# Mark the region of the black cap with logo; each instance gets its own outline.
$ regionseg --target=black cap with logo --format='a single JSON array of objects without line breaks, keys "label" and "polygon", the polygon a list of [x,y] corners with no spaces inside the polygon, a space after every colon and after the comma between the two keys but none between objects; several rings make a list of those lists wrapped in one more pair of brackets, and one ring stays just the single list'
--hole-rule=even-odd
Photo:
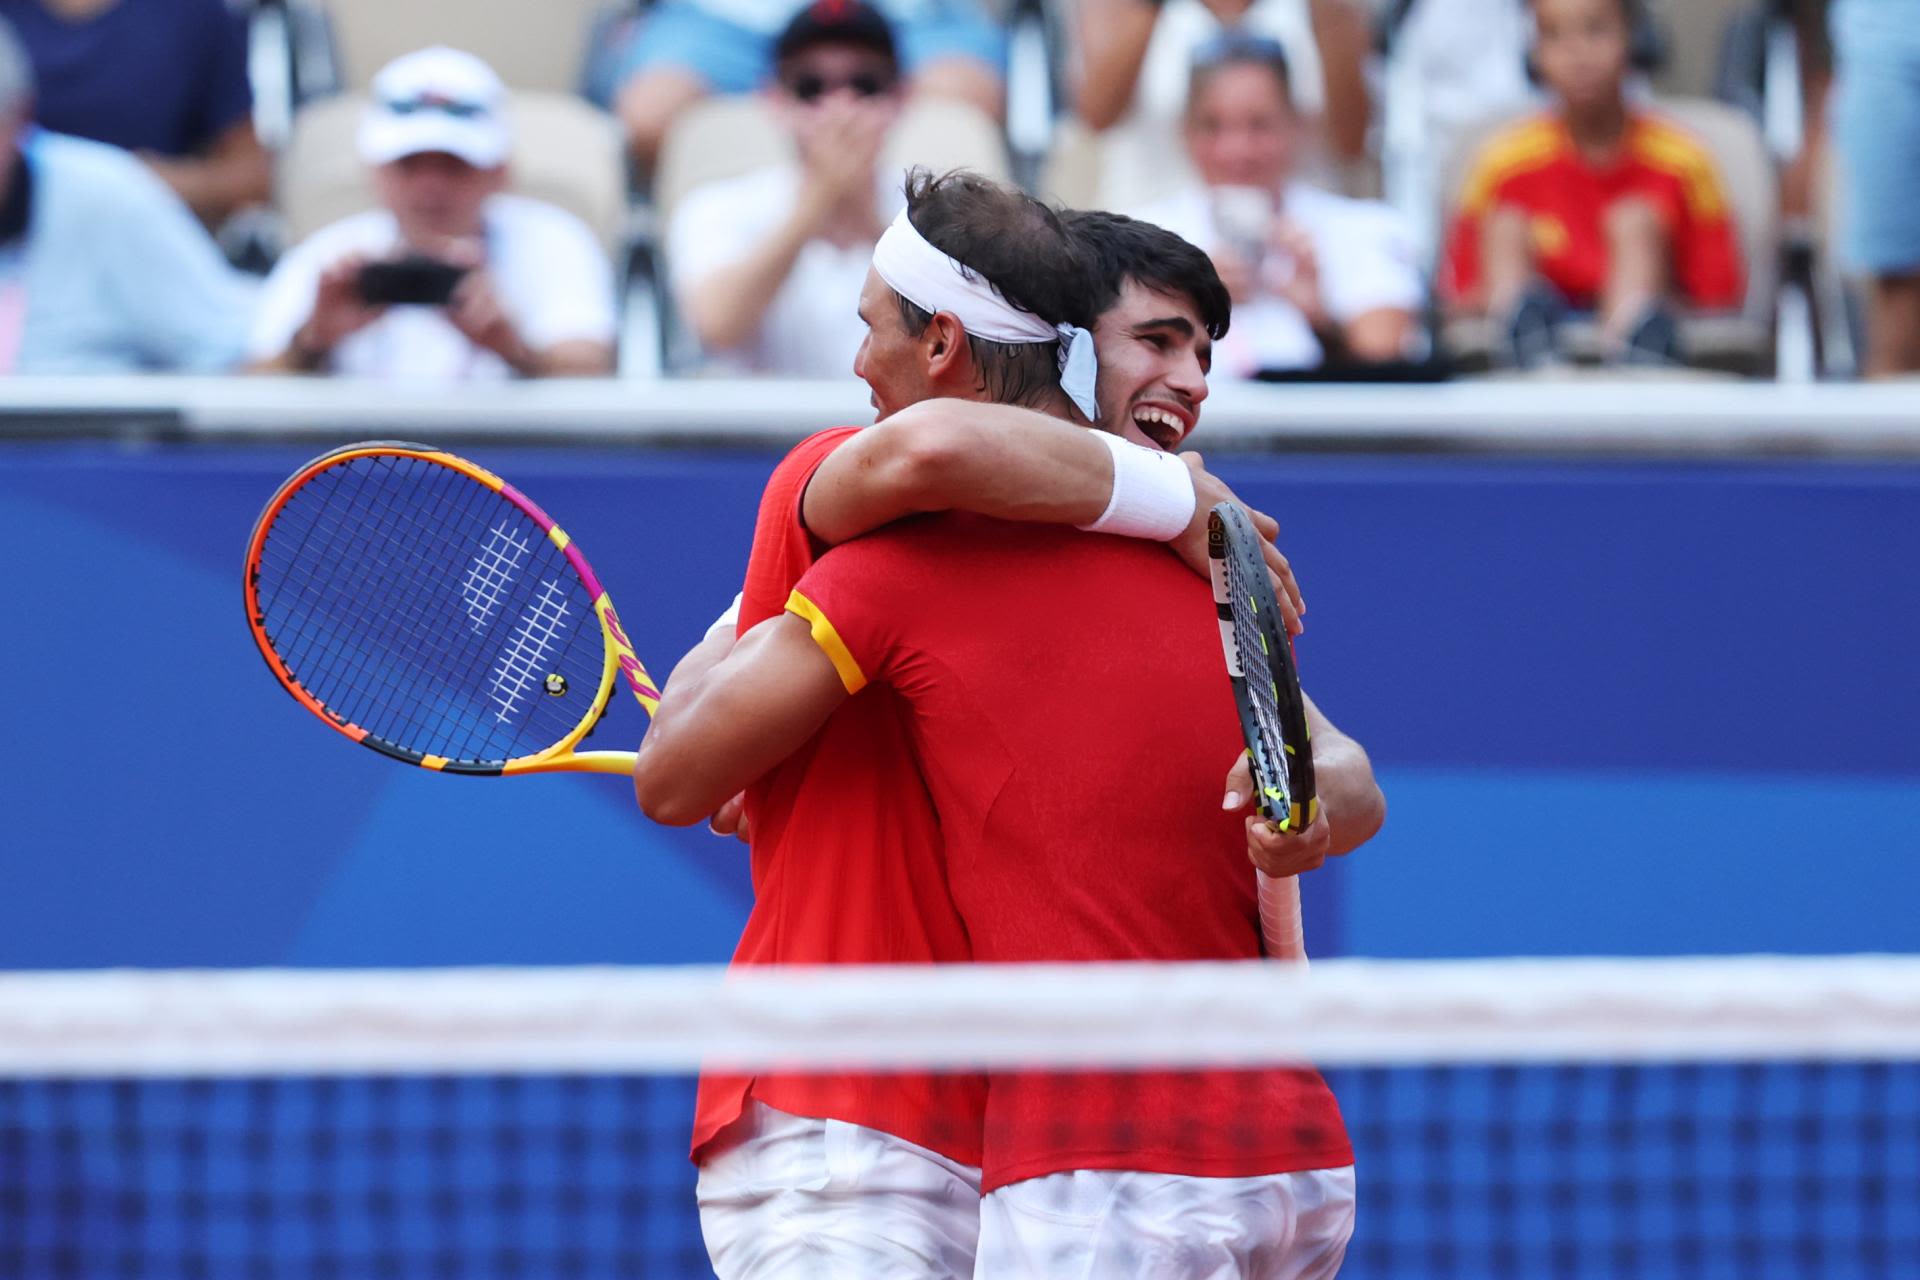
[{"label": "black cap with logo", "polygon": [[778,38],[774,51],[776,64],[811,46],[828,43],[853,45],[871,49],[897,62],[897,52],[891,25],[881,11],[864,0],[815,0],[796,14]]}]

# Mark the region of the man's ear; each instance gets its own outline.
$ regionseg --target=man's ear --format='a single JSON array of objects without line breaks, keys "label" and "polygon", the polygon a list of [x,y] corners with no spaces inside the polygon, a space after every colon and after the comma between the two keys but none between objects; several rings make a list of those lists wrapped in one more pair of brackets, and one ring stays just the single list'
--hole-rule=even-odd
[{"label": "man's ear", "polygon": [[921,336],[928,380],[935,389],[954,390],[962,389],[969,394],[976,390],[977,377],[966,332],[956,316],[947,312],[935,312]]}]

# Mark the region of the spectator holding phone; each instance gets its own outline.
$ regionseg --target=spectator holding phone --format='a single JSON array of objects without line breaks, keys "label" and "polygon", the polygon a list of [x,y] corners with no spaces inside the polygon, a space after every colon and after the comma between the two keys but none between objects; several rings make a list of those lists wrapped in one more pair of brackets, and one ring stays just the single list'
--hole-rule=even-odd
[{"label": "spectator holding phone", "polygon": [[1311,144],[1311,127],[1293,103],[1289,61],[1280,43],[1263,37],[1230,31],[1196,50],[1182,135],[1199,180],[1132,212],[1205,249],[1234,300],[1234,327],[1214,348],[1215,375],[1229,377],[1336,370],[1364,377],[1364,366],[1394,363],[1408,355],[1425,294],[1410,231],[1395,212],[1379,202],[1348,199],[1302,181],[1298,169]]},{"label": "spectator holding phone", "polygon": [[503,84],[485,62],[464,52],[438,46],[403,56],[378,73],[359,135],[360,155],[373,169],[380,206],[324,228],[284,255],[265,283],[249,346],[256,372],[316,372],[448,382],[543,376],[596,376],[612,372],[615,312],[611,266],[592,232],[571,214],[546,203],[505,193],[510,142]]}]

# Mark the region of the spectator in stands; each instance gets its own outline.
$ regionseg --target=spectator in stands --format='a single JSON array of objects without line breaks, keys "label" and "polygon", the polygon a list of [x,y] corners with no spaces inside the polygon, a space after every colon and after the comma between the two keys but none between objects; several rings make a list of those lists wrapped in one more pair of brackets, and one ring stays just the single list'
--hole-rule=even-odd
[{"label": "spectator in stands", "polygon": [[1076,24],[1079,64],[1074,93],[1074,111],[1085,125],[1104,136],[1100,139],[1100,200],[1107,205],[1138,204],[1164,188],[1168,147],[1173,146],[1187,104],[1189,71],[1196,51],[1229,32],[1274,39],[1284,47],[1291,70],[1297,107],[1320,124],[1334,154],[1314,159],[1348,165],[1365,157],[1369,107],[1364,68],[1371,44],[1366,7],[1355,0],[1078,0]]},{"label": "spectator in stands", "polygon": [[1743,274],[1726,191],[1705,144],[1657,111],[1630,102],[1625,90],[1637,0],[1531,0],[1538,28],[1532,59],[1551,101],[1549,108],[1500,132],[1481,149],[1472,164],[1449,241],[1444,288],[1459,309],[1490,314],[1504,323],[1503,359],[1517,367],[1533,367],[1556,358],[1555,325],[1564,308],[1597,309],[1609,359],[1663,364],[1680,358],[1676,306],[1731,309],[1741,302]]},{"label": "spectator in stands", "polygon": [[437,46],[400,57],[377,74],[358,138],[362,159],[372,167],[381,206],[325,227],[283,256],[265,283],[250,345],[257,370],[459,381],[559,375],[598,376],[612,371],[615,315],[611,266],[592,232],[571,214],[545,203],[504,192],[510,145],[503,84],[485,63],[468,53]]},{"label": "spectator in stands", "polygon": [[778,41],[775,108],[796,142],[798,161],[707,184],[691,192],[675,210],[666,247],[679,311],[710,356],[722,366],[757,372],[820,376],[844,376],[866,331],[853,306],[864,284],[873,246],[902,201],[895,175],[881,175],[878,162],[885,135],[902,108],[898,63],[890,23],[864,0],[826,0],[798,13]]},{"label": "spectator in stands", "polygon": [[252,125],[245,17],[220,0],[0,0],[0,13],[11,21],[28,51],[38,79],[37,121],[49,129],[118,146],[138,154],[209,226],[217,226],[235,211],[271,198],[271,165]]},{"label": "spectator in stands", "polygon": [[33,77],[26,51],[0,19],[0,373],[47,374],[125,373],[146,370],[217,372],[235,365],[243,351],[248,300],[246,288],[181,201],[147,167],[117,148],[32,128]]},{"label": "spectator in stands", "polygon": [[[798,0],[661,0],[648,13],[628,54],[615,103],[639,165],[650,170],[673,120],[688,107],[711,94],[743,94],[763,88],[780,63],[779,36],[794,18]],[[959,99],[998,119],[1004,107],[1005,36],[984,0],[877,0],[899,38],[899,64],[916,96]],[[811,7],[825,14],[841,7],[847,0],[812,0]]]},{"label": "spectator in stands", "polygon": [[1380,36],[1385,54],[1381,70],[1382,116],[1380,141],[1383,194],[1412,224],[1423,262],[1433,262],[1441,234],[1440,211],[1444,173],[1464,136],[1495,118],[1515,115],[1534,104],[1525,69],[1533,22],[1523,0],[1392,0],[1382,17]]},{"label": "spectator in stands", "polygon": [[1840,249],[1847,268],[1867,275],[1865,373],[1877,377],[1920,373],[1920,175],[1920,0],[1834,0],[1831,21],[1836,80],[1833,141],[1841,160],[1843,224]]},{"label": "spectator in stands", "polygon": [[1230,375],[1390,362],[1405,356],[1425,294],[1409,233],[1397,215],[1380,203],[1334,196],[1295,177],[1307,131],[1292,103],[1286,54],[1276,41],[1231,33],[1204,47],[1196,57],[1185,123],[1186,146],[1202,181],[1137,211],[1137,217],[1170,229],[1206,250],[1234,299],[1234,325],[1215,348],[1215,370]]}]

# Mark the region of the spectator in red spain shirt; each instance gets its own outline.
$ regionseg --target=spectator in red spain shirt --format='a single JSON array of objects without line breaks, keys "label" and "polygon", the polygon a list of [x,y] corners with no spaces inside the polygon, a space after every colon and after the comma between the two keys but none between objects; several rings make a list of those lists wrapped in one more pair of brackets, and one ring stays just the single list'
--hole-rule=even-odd
[{"label": "spectator in red spain shirt", "polygon": [[1554,357],[1554,321],[1567,308],[1597,312],[1610,359],[1661,364],[1679,359],[1677,308],[1720,309],[1740,305],[1743,277],[1734,228],[1721,178],[1704,143],[1657,111],[1629,101],[1626,90],[1635,0],[1531,0],[1538,30],[1532,60],[1553,104],[1492,137],[1474,159],[1450,236],[1442,286],[1458,310],[1489,314],[1504,323],[1506,362],[1526,368]]}]

